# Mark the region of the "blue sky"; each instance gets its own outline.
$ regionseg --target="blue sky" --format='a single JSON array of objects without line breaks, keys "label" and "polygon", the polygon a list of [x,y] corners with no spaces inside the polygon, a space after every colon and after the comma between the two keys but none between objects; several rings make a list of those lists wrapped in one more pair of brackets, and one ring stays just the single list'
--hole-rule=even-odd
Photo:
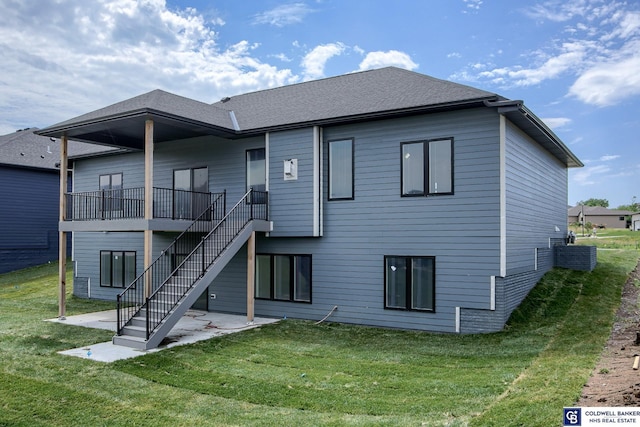
[{"label": "blue sky", "polygon": [[0,135],[27,127],[44,127],[157,88],[206,102],[214,102],[225,96],[373,68],[392,65],[491,91],[512,99],[520,99],[555,131],[568,147],[586,164],[584,168],[570,170],[568,204],[594,197],[608,199],[611,207],[631,203],[634,196],[640,199],[640,14],[640,3],[592,0],[539,1],[483,0],[323,0],[319,1],[157,0],[44,0],[35,2],[1,0],[0,11]]}]

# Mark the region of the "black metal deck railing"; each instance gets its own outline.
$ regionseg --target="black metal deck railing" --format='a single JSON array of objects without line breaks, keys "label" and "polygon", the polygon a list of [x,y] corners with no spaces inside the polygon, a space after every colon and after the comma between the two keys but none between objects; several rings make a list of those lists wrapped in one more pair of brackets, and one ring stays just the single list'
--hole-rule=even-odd
[{"label": "black metal deck railing", "polygon": [[[167,248],[161,254],[147,269],[117,297],[117,334],[120,335],[123,329],[133,317],[142,311],[146,311],[146,335],[147,339],[163,320],[205,273],[227,247],[249,222],[255,219],[268,220],[268,193],[251,190],[219,221],[210,222],[215,225],[208,229],[200,228],[199,223],[209,223],[200,217]],[[207,210],[202,215],[207,216]],[[145,296],[145,286],[147,291]]]},{"label": "black metal deck railing", "polygon": [[[145,214],[145,188],[135,188],[117,189],[75,193],[66,193],[66,221],[82,221],[128,219],[143,219]],[[153,218],[161,218],[194,220],[216,200],[219,199],[221,193],[213,193],[195,192],[153,187]]]}]

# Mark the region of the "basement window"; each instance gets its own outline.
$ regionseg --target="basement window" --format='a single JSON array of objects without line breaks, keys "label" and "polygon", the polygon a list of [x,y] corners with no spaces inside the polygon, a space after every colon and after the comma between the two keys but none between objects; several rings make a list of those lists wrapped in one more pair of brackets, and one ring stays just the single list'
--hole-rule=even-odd
[{"label": "basement window", "polygon": [[136,252],[132,251],[100,251],[100,287],[106,287],[123,288],[131,284],[136,278]]},{"label": "basement window", "polygon": [[256,256],[255,293],[255,297],[258,299],[311,303],[311,255],[287,255],[261,254]]},{"label": "basement window", "polygon": [[435,257],[385,256],[385,309],[435,311]]}]

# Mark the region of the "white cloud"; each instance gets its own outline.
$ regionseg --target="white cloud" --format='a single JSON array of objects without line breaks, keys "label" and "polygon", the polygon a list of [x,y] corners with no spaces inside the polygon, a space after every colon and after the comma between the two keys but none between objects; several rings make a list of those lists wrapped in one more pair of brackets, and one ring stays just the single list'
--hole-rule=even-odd
[{"label": "white cloud", "polygon": [[569,94],[586,103],[603,107],[616,104],[630,97],[640,95],[640,50],[640,40],[628,44],[620,54],[607,60],[600,61],[592,65],[580,75],[569,89]]},{"label": "white cloud", "polygon": [[573,181],[577,184],[583,186],[596,184],[598,182],[597,177],[610,172],[611,168],[605,165],[599,165],[595,166],[585,167],[578,170],[574,170],[573,175]]},{"label": "white cloud", "polygon": [[417,69],[418,65],[412,61],[410,55],[396,50],[369,52],[362,61],[359,66],[359,70],[363,71],[364,70],[379,68],[387,66],[395,66],[411,70]]},{"label": "white cloud", "polygon": [[483,2],[482,0],[463,0],[463,1],[468,9],[477,10],[479,10]]},{"label": "white cloud", "polygon": [[503,83],[507,86],[527,86],[536,85],[546,80],[555,78],[580,66],[583,61],[591,43],[568,42],[563,44],[561,49],[561,53],[547,58],[538,66],[526,68],[519,66],[497,68],[490,70],[486,70],[479,73],[480,77],[489,79],[496,83]]},{"label": "white cloud", "polygon": [[604,107],[617,104],[640,94],[640,40],[640,13],[635,6],[616,1],[606,2],[588,0],[570,1],[550,0],[530,6],[523,10],[526,15],[538,21],[549,21],[567,23],[561,34],[569,34],[571,38],[560,44],[552,34],[551,42],[539,49],[522,55],[524,63],[510,65],[474,63],[453,74],[450,78],[473,82],[487,82],[505,88],[532,86],[566,77],[574,79],[568,90],[568,95],[588,104]]},{"label": "white cloud", "polygon": [[281,53],[279,54],[270,55],[270,56],[280,60],[281,61],[286,62],[290,62],[293,60],[286,55],[287,54]]},{"label": "white cloud", "polygon": [[365,54],[365,53],[364,49],[363,49],[357,45],[353,46],[352,50],[358,54],[363,55]]},{"label": "white cloud", "polygon": [[572,120],[569,118],[559,117],[557,118],[544,118],[542,119],[544,123],[548,126],[553,129],[557,129],[566,126],[571,123]]},{"label": "white cloud", "polygon": [[327,61],[333,57],[340,55],[345,51],[346,47],[343,43],[331,43],[317,46],[313,49],[303,58],[302,63],[304,70],[304,80],[311,80],[324,77],[324,68]]},{"label": "white cloud", "polygon": [[254,17],[254,24],[267,24],[279,27],[283,27],[289,25],[301,23],[308,14],[313,12],[313,10],[303,3],[292,3],[290,4],[280,5],[268,11],[263,12]]},{"label": "white cloud", "polygon": [[446,55],[447,58],[461,58],[461,54],[458,52],[452,52]]},{"label": "white cloud", "polygon": [[620,155],[607,155],[600,157],[600,160],[603,161],[609,161],[617,159],[621,157]]},{"label": "white cloud", "polygon": [[[255,54],[258,44],[242,40],[224,47],[218,46],[216,30],[225,22],[214,16],[208,19],[194,9],[168,9],[164,0],[97,0],[90,2],[82,0],[69,0],[61,2],[0,2],[0,55],[3,59],[3,69],[0,75],[0,105],[14,107],[3,111],[0,121],[0,129],[46,126],[79,114],[158,88],[206,102],[211,102],[238,93],[292,83],[301,80],[289,69],[281,69],[260,60]],[[24,117],[24,111],[29,111],[29,117]]]},{"label": "white cloud", "polygon": [[576,15],[583,15],[584,13],[583,2],[568,2],[548,1],[541,4],[535,4],[529,7],[524,10],[525,14],[534,19],[543,21],[547,20],[555,22],[563,22],[571,19]]}]

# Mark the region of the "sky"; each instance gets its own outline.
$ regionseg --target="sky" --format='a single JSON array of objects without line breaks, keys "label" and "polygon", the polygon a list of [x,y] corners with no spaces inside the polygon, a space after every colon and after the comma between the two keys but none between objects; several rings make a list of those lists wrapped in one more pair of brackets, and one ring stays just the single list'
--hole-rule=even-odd
[{"label": "sky", "polygon": [[640,199],[640,1],[562,0],[523,1],[503,0],[245,0],[0,0],[0,136],[28,127],[42,128],[158,88],[207,103],[237,94],[392,65],[496,93],[510,99],[519,99],[551,128],[585,166],[569,170],[569,205],[591,198],[608,199],[611,209]]}]

